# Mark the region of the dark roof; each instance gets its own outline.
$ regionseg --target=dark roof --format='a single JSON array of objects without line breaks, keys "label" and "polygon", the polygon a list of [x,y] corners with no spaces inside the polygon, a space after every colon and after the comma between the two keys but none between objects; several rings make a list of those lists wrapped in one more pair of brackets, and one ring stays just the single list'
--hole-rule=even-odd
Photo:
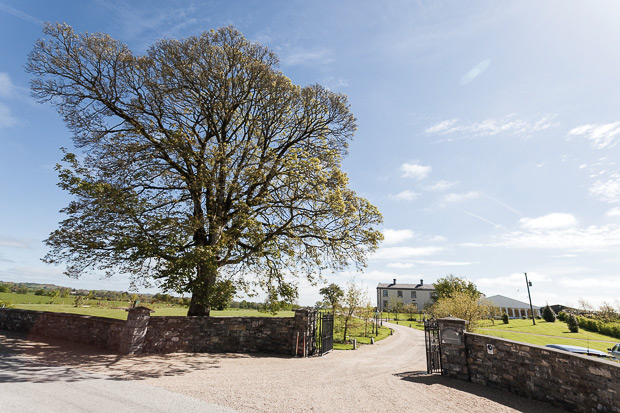
[{"label": "dark roof", "polygon": [[389,283],[378,283],[377,289],[381,288],[384,289],[400,289],[405,290],[409,289],[409,290],[413,289],[418,290],[435,290],[434,284],[407,284],[399,283],[395,284]]}]

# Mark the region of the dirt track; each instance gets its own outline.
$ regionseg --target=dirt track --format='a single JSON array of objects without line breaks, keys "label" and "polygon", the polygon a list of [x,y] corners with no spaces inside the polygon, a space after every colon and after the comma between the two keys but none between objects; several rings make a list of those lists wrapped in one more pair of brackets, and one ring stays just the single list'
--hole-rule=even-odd
[{"label": "dirt track", "polygon": [[65,344],[23,341],[21,336],[0,335],[0,347],[17,354],[26,355],[51,364],[68,366],[103,374],[115,380],[139,380],[144,384],[241,411],[287,412],[296,411],[331,412],[335,411],[392,412],[412,411],[435,412],[507,412],[511,411],[544,412],[558,411],[547,404],[524,399],[503,391],[425,373],[424,339],[422,331],[394,325],[395,335],[374,345],[364,346],[355,351],[334,351],[320,358],[300,359],[266,356],[255,356],[231,354],[174,354],[162,356],[124,357],[96,354],[90,349],[69,347]]}]

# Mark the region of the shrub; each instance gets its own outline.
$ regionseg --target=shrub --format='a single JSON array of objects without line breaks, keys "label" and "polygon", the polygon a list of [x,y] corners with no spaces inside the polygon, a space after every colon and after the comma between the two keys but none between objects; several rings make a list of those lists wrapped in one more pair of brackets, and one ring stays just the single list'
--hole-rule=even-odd
[{"label": "shrub", "polygon": [[556,315],[547,303],[547,305],[543,308],[542,313],[542,318],[547,322],[555,322],[556,320]]},{"label": "shrub", "polygon": [[8,300],[0,300],[0,308],[13,308],[12,302]]},{"label": "shrub", "polygon": [[579,332],[579,323],[577,319],[574,314],[573,315],[572,313],[568,315],[566,323],[570,332],[575,333]]},{"label": "shrub", "polygon": [[10,290],[9,286],[4,284],[0,284],[0,293],[8,293]]},{"label": "shrub", "polygon": [[560,311],[557,315],[557,319],[563,322],[567,321],[566,320],[567,315],[566,312],[562,311]]},{"label": "shrub", "polygon": [[504,324],[508,324],[509,323],[509,319],[508,314],[504,312],[502,315],[502,320]]}]

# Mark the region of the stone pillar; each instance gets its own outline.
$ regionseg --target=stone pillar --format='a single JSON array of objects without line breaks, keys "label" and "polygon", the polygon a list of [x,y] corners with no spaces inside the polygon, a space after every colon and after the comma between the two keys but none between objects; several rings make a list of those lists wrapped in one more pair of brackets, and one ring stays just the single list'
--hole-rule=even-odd
[{"label": "stone pillar", "polygon": [[314,345],[313,335],[314,333],[313,328],[314,323],[315,311],[310,308],[301,308],[295,310],[294,323],[293,352],[294,356],[308,357],[314,349],[310,347]]},{"label": "stone pillar", "polygon": [[136,355],[141,353],[145,339],[150,316],[150,313],[154,311],[145,307],[136,307],[128,310],[128,315],[123,334],[122,334],[119,351],[121,354],[132,355]]},{"label": "stone pillar", "polygon": [[468,321],[452,317],[438,319],[438,322],[440,331],[441,345],[442,375],[468,381],[470,380],[467,362],[467,356],[465,344],[465,332]]}]

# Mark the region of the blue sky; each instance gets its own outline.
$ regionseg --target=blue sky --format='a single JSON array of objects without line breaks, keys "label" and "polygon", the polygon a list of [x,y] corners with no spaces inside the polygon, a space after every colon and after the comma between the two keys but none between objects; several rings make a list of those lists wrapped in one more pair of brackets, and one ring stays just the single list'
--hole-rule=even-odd
[{"label": "blue sky", "polygon": [[[0,280],[42,282],[86,288],[127,290],[129,283],[122,275],[104,281],[95,276],[73,281],[62,275],[62,269],[39,262],[46,250],[42,242],[62,218],[58,212],[69,200],[58,187],[54,166],[62,157],[59,147],[72,147],[69,133],[52,106],[37,104],[29,96],[29,75],[22,69],[44,21],[68,23],[78,31],[107,32],[139,54],[160,37],[182,38],[231,23],[251,40],[261,42],[280,56],[280,69],[298,85],[319,83],[347,95],[359,126],[344,165],[353,189],[379,207],[384,216],[385,241],[363,273],[326,274],[329,281],[344,285],[353,276],[368,287],[371,298],[378,282],[431,282],[450,274],[469,278],[487,295],[501,294],[526,302],[525,271],[533,282],[532,299],[538,305],[559,303],[577,305],[580,298],[598,306],[604,301],[620,306],[620,52],[620,4],[612,1],[583,2],[537,1],[502,2],[302,1],[0,1]],[[300,280],[300,304],[312,304],[319,299],[318,289]]]}]

